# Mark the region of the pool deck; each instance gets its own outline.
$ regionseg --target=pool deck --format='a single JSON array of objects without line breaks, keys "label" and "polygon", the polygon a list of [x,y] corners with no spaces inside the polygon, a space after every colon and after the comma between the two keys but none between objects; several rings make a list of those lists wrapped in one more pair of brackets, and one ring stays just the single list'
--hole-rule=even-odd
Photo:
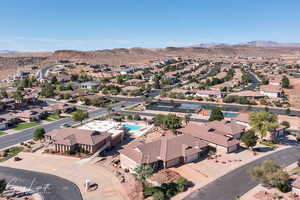
[{"label": "pool deck", "polygon": [[128,126],[132,125],[133,126],[140,126],[141,128],[137,130],[129,130],[129,134],[134,137],[138,137],[143,135],[147,133],[151,130],[153,129],[154,125],[150,125],[150,126],[144,122],[138,121],[129,121],[131,122],[126,122],[122,123],[123,127],[124,125]]},{"label": "pool deck", "polygon": [[[153,127],[153,125],[149,126],[148,124],[143,121],[133,121],[117,122],[110,120],[106,120],[102,121],[98,120],[94,120],[94,121],[88,123],[84,125],[79,127],[79,129],[93,130],[102,132],[107,131],[114,129],[120,130],[120,128],[124,126],[128,126],[129,131],[128,132],[130,135],[134,137],[138,137],[146,133],[152,129]],[[130,130],[130,126],[139,126],[140,128],[136,130]]]}]

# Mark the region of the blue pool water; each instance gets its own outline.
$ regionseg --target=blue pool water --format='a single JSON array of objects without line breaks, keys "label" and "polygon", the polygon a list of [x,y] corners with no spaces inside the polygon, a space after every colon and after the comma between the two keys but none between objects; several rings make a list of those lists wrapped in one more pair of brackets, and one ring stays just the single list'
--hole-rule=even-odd
[{"label": "blue pool water", "polygon": [[137,125],[124,124],[123,127],[129,129],[129,131],[131,131],[140,130],[142,127],[143,126]]},{"label": "blue pool water", "polygon": [[[224,117],[231,118],[232,118],[236,117],[240,114],[236,112],[232,112],[222,111],[222,112],[224,116]],[[211,113],[212,112],[208,113],[211,114]]]}]

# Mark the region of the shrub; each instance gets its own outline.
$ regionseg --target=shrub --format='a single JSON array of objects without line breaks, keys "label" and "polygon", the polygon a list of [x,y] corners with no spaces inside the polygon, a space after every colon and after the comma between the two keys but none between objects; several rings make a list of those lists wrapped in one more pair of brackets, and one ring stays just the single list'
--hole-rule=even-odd
[{"label": "shrub", "polygon": [[177,185],[177,189],[180,193],[181,192],[185,191],[188,185],[188,180],[182,177],[179,178],[175,181]]},{"label": "shrub", "polygon": [[197,96],[194,98],[198,101],[203,101],[203,98],[199,96]]},{"label": "shrub", "polygon": [[165,200],[166,198],[163,192],[161,191],[156,191],[153,195],[153,199],[156,200]]},{"label": "shrub", "polygon": [[140,115],[136,114],[134,116],[134,120],[141,120],[141,119]]},{"label": "shrub", "polygon": [[44,128],[38,128],[34,131],[33,136],[33,137],[35,140],[39,140],[44,138],[45,131]]},{"label": "shrub", "polygon": [[0,194],[1,194],[5,191],[7,184],[6,180],[5,179],[1,179],[0,182]]},{"label": "shrub", "polygon": [[290,123],[287,121],[282,121],[281,124],[282,125],[288,127],[286,128],[290,128]]},{"label": "shrub", "polygon": [[284,183],[282,184],[278,184],[277,187],[281,192],[286,193],[290,191],[290,185],[289,187],[288,183]]},{"label": "shrub", "polygon": [[143,186],[143,192],[145,197],[147,197],[152,196],[155,192],[159,191],[158,188],[150,186],[151,185],[145,184]]}]

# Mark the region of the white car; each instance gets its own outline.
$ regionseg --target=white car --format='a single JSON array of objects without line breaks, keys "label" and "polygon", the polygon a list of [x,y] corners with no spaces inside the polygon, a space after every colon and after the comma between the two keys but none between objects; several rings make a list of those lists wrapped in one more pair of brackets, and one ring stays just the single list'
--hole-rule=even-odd
[{"label": "white car", "polygon": [[63,124],[59,127],[62,128],[70,127],[70,125],[66,123]]}]

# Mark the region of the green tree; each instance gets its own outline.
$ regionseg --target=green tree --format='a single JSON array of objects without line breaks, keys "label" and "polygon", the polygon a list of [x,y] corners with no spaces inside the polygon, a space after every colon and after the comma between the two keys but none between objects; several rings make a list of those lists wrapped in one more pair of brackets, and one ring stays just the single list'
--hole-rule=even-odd
[{"label": "green tree", "polygon": [[127,117],[128,120],[133,120],[133,116],[129,114]]},{"label": "green tree", "polygon": [[55,95],[54,90],[55,89],[53,85],[49,83],[46,83],[42,86],[40,95],[43,97],[47,98],[52,97]]},{"label": "green tree", "polygon": [[1,88],[0,91],[0,97],[3,98],[8,98],[8,96],[7,91],[3,88]]},{"label": "green tree", "polygon": [[123,76],[119,75],[118,77],[117,75],[117,83],[119,84],[123,84],[124,82]]},{"label": "green tree", "polygon": [[89,116],[87,111],[85,110],[75,110],[77,111],[73,112],[72,117],[74,121],[79,121],[81,124],[83,120],[88,118]]},{"label": "green tree", "polygon": [[155,126],[160,126],[165,129],[174,130],[175,130],[181,127],[181,118],[174,114],[162,115],[164,114],[158,114],[153,118]]},{"label": "green tree", "polygon": [[160,89],[161,87],[160,82],[160,78],[157,76],[155,76],[154,81],[154,88],[156,89]]},{"label": "green tree", "polygon": [[285,76],[283,76],[282,81],[282,87],[285,88],[290,88],[290,83],[289,79]]},{"label": "green tree", "polygon": [[278,127],[277,118],[277,116],[273,114],[271,114],[263,110],[263,111],[254,112],[250,114],[250,125],[254,131],[258,132],[260,134],[260,138],[261,140],[266,137],[268,132],[273,130]]},{"label": "green tree", "polygon": [[154,193],[152,197],[153,197],[153,200],[165,200],[166,198],[163,192],[161,191],[158,191],[154,192]]},{"label": "green tree", "polygon": [[290,108],[287,108],[285,112],[287,115],[290,115],[291,112]]},{"label": "green tree", "polygon": [[15,102],[20,103],[22,103],[24,101],[24,97],[22,92],[20,90],[16,90],[18,91],[13,92],[13,97],[15,101]]},{"label": "green tree", "polygon": [[258,138],[255,133],[255,130],[254,132],[251,128],[250,130],[246,131],[241,138],[241,141],[245,144],[247,148],[253,148],[257,143]]},{"label": "green tree", "polygon": [[5,191],[7,184],[6,180],[4,179],[0,179],[0,194],[1,194]]},{"label": "green tree", "polygon": [[58,81],[56,76],[53,76],[51,79],[51,83],[54,84],[58,83],[56,82]]},{"label": "green tree", "polygon": [[290,128],[290,123],[287,121],[282,121],[281,124],[282,125],[288,128]]},{"label": "green tree", "polygon": [[188,185],[188,180],[182,177],[178,178],[175,182],[177,185],[177,189],[180,193],[181,192],[185,191]]},{"label": "green tree", "polygon": [[134,169],[134,175],[137,180],[144,181],[154,173],[154,169],[150,166],[152,165],[146,164],[142,164],[140,165]]},{"label": "green tree", "polygon": [[1,194],[5,191],[7,184],[6,180],[4,179],[0,179],[0,194]]},{"label": "green tree", "polygon": [[136,121],[140,120],[141,120],[141,119],[140,115],[136,114],[134,116],[134,120],[138,120]]},{"label": "green tree", "polygon": [[33,136],[33,138],[36,140],[40,140],[44,138],[45,133],[46,133],[44,128],[38,128],[34,131]]},{"label": "green tree", "polygon": [[288,186],[289,176],[289,174],[282,169],[277,163],[271,160],[266,160],[261,166],[257,166],[250,169],[249,172],[252,178],[262,184],[267,185],[272,187],[276,187],[280,189],[284,189],[285,187],[283,186]]},{"label": "green tree", "polygon": [[187,114],[185,115],[184,116],[184,121],[186,125],[190,122],[191,118],[191,114]]},{"label": "green tree", "polygon": [[217,108],[214,108],[211,112],[209,119],[209,121],[213,121],[217,120],[219,121],[224,119],[224,116],[222,112],[220,107],[215,107]]}]

